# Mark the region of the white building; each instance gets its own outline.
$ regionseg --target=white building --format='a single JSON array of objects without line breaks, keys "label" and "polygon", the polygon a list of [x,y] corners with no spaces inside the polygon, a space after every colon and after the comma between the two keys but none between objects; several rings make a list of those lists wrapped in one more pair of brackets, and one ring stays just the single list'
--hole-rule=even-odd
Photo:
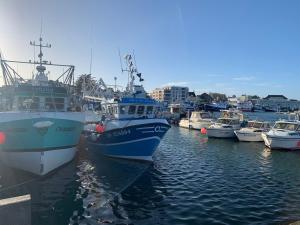
[{"label": "white building", "polygon": [[154,89],[150,94],[150,95],[152,98],[162,102],[167,102],[168,104],[175,103],[184,103],[187,99],[189,95],[189,91],[188,87],[172,86],[166,86],[168,87],[158,88]]},{"label": "white building", "polygon": [[288,99],[288,98],[282,95],[268,95],[268,96],[259,100],[258,101],[258,102],[261,106],[271,108],[275,110],[280,110],[284,109],[289,110],[295,110],[300,109],[300,101],[292,99]]}]

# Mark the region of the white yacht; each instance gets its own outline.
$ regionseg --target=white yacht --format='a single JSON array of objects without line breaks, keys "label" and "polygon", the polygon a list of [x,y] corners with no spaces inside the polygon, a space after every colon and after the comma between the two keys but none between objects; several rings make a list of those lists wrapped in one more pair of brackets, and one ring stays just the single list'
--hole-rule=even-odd
[{"label": "white yacht", "polygon": [[240,111],[236,110],[223,110],[222,109],[220,118],[217,121],[207,128],[207,133],[208,137],[223,138],[234,138],[235,136],[234,130],[239,130],[241,127],[241,123],[243,120],[243,115]]},{"label": "white yacht", "polygon": [[199,130],[202,128],[206,128],[210,126],[212,124],[213,120],[211,113],[203,111],[194,111],[189,118],[185,118],[180,120],[179,125],[181,127],[191,129],[195,129]]},{"label": "white yacht", "polygon": [[271,149],[282,149],[295,150],[300,149],[300,121],[293,121],[281,120],[276,122],[274,126],[269,132],[263,133],[262,132],[262,137],[265,143],[265,145]]},{"label": "white yacht", "polygon": [[248,122],[247,127],[243,128],[239,130],[234,131],[239,141],[257,142],[261,142],[263,141],[262,136],[261,137],[262,132],[267,132],[270,128],[270,124],[269,122],[265,122],[253,120]]}]

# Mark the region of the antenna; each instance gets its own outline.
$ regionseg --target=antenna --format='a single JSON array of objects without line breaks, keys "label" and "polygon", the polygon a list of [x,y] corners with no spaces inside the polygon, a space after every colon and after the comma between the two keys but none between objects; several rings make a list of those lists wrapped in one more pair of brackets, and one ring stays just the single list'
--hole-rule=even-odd
[{"label": "antenna", "polygon": [[117,90],[117,86],[116,81],[117,83],[117,77],[114,77],[115,85],[115,93]]},{"label": "antenna", "polygon": [[43,23],[43,17],[41,17],[41,21],[40,32],[40,39],[42,37],[42,33]]},{"label": "antenna", "polygon": [[40,48],[40,51],[38,56],[40,60],[40,65],[47,63],[47,62],[42,60],[43,55],[42,50],[42,48],[51,48],[51,44],[49,44],[43,45],[42,42],[43,40],[41,36],[39,39],[39,42],[41,43],[37,44],[36,45],[35,41],[31,42],[33,41],[30,41],[30,45],[35,46]]},{"label": "antenna", "polygon": [[91,47],[90,56],[90,68],[89,73],[92,74],[91,72],[92,68],[93,52]]},{"label": "antenna", "polygon": [[135,67],[135,69],[137,70],[136,73],[138,70],[136,62],[135,53],[134,49],[133,48],[133,56]]},{"label": "antenna", "polygon": [[121,55],[120,50],[120,48],[118,48],[119,59],[120,61],[121,70],[122,74],[124,71],[122,63]]}]

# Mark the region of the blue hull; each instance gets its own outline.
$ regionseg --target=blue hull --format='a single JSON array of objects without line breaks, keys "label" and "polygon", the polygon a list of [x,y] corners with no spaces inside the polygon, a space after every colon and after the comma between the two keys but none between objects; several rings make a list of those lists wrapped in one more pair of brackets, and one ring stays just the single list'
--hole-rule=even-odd
[{"label": "blue hull", "polygon": [[94,132],[89,134],[87,139],[90,151],[91,150],[107,156],[123,158],[142,160],[152,160],[152,156],[159,144],[161,140],[171,126],[161,123],[152,123],[150,124],[143,124],[139,125],[131,126],[124,128],[116,129],[104,132],[105,133],[99,134]]}]

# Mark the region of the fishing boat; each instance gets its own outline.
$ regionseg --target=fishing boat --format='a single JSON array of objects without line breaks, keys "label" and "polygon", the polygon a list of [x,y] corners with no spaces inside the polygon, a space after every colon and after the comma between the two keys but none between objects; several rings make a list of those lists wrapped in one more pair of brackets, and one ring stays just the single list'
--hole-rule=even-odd
[{"label": "fishing boat", "polygon": [[184,128],[200,130],[202,128],[206,128],[210,126],[212,124],[213,120],[212,116],[209,112],[201,111],[195,111],[193,112],[192,112],[191,116],[187,118],[181,119],[179,123],[179,126]]},{"label": "fishing boat", "polygon": [[204,106],[204,110],[207,111],[216,111],[218,112],[222,110],[226,110],[230,107],[229,106],[227,102],[212,102],[214,103],[206,104]]},{"label": "fishing boat", "polygon": [[267,132],[270,128],[270,124],[271,123],[254,120],[248,122],[247,127],[243,128],[239,129],[241,130],[236,130],[234,131],[239,141],[256,142],[261,142],[263,141],[262,136],[261,137],[262,132]]},{"label": "fishing boat", "polygon": [[254,109],[254,107],[251,101],[245,101],[243,102],[238,102],[237,105],[237,109],[244,112],[252,112]]},{"label": "fishing boat", "polygon": [[265,145],[271,149],[281,149],[292,150],[296,150],[300,149],[300,121],[299,121],[278,120],[275,124],[273,128],[268,132],[266,132],[262,133],[262,137],[264,141]]},{"label": "fishing boat", "polygon": [[221,138],[234,138],[236,137],[234,132],[235,130],[239,130],[241,128],[241,124],[243,120],[243,115],[240,111],[231,109],[229,110],[222,110],[221,113],[220,118],[214,123],[207,128],[207,135],[208,137]]},{"label": "fishing boat", "polygon": [[166,119],[159,118],[157,113],[160,107],[159,103],[151,98],[147,97],[146,93],[141,85],[134,85],[134,80],[137,76],[142,82],[141,73],[138,73],[136,68],[133,63],[131,55],[127,55],[125,58],[127,66],[128,75],[130,81],[127,86],[126,91],[123,95],[112,99],[107,99],[107,101],[102,103],[105,120],[100,123],[95,125],[95,129],[88,132],[87,139],[90,150],[106,156],[130,159],[152,161],[152,156],[162,139],[170,127]]},{"label": "fishing boat", "polygon": [[[74,98],[72,87],[74,76],[74,66],[68,65],[53,64],[43,60],[42,48],[52,46],[42,44],[42,38],[39,38],[39,45],[31,41],[31,45],[39,48],[39,61],[27,62],[4,60],[1,55],[1,65],[4,84],[0,89],[0,105],[1,109],[0,116],[0,158],[2,162],[11,167],[27,171],[39,175],[44,175],[72,160],[76,152],[76,145],[78,144],[83,125],[83,115],[79,107],[76,107],[76,98]],[[23,65],[36,65],[37,72],[33,74],[32,79],[25,79],[10,65],[14,63],[19,63]],[[46,72],[46,66],[67,68],[64,73],[55,80],[49,80]]]}]

